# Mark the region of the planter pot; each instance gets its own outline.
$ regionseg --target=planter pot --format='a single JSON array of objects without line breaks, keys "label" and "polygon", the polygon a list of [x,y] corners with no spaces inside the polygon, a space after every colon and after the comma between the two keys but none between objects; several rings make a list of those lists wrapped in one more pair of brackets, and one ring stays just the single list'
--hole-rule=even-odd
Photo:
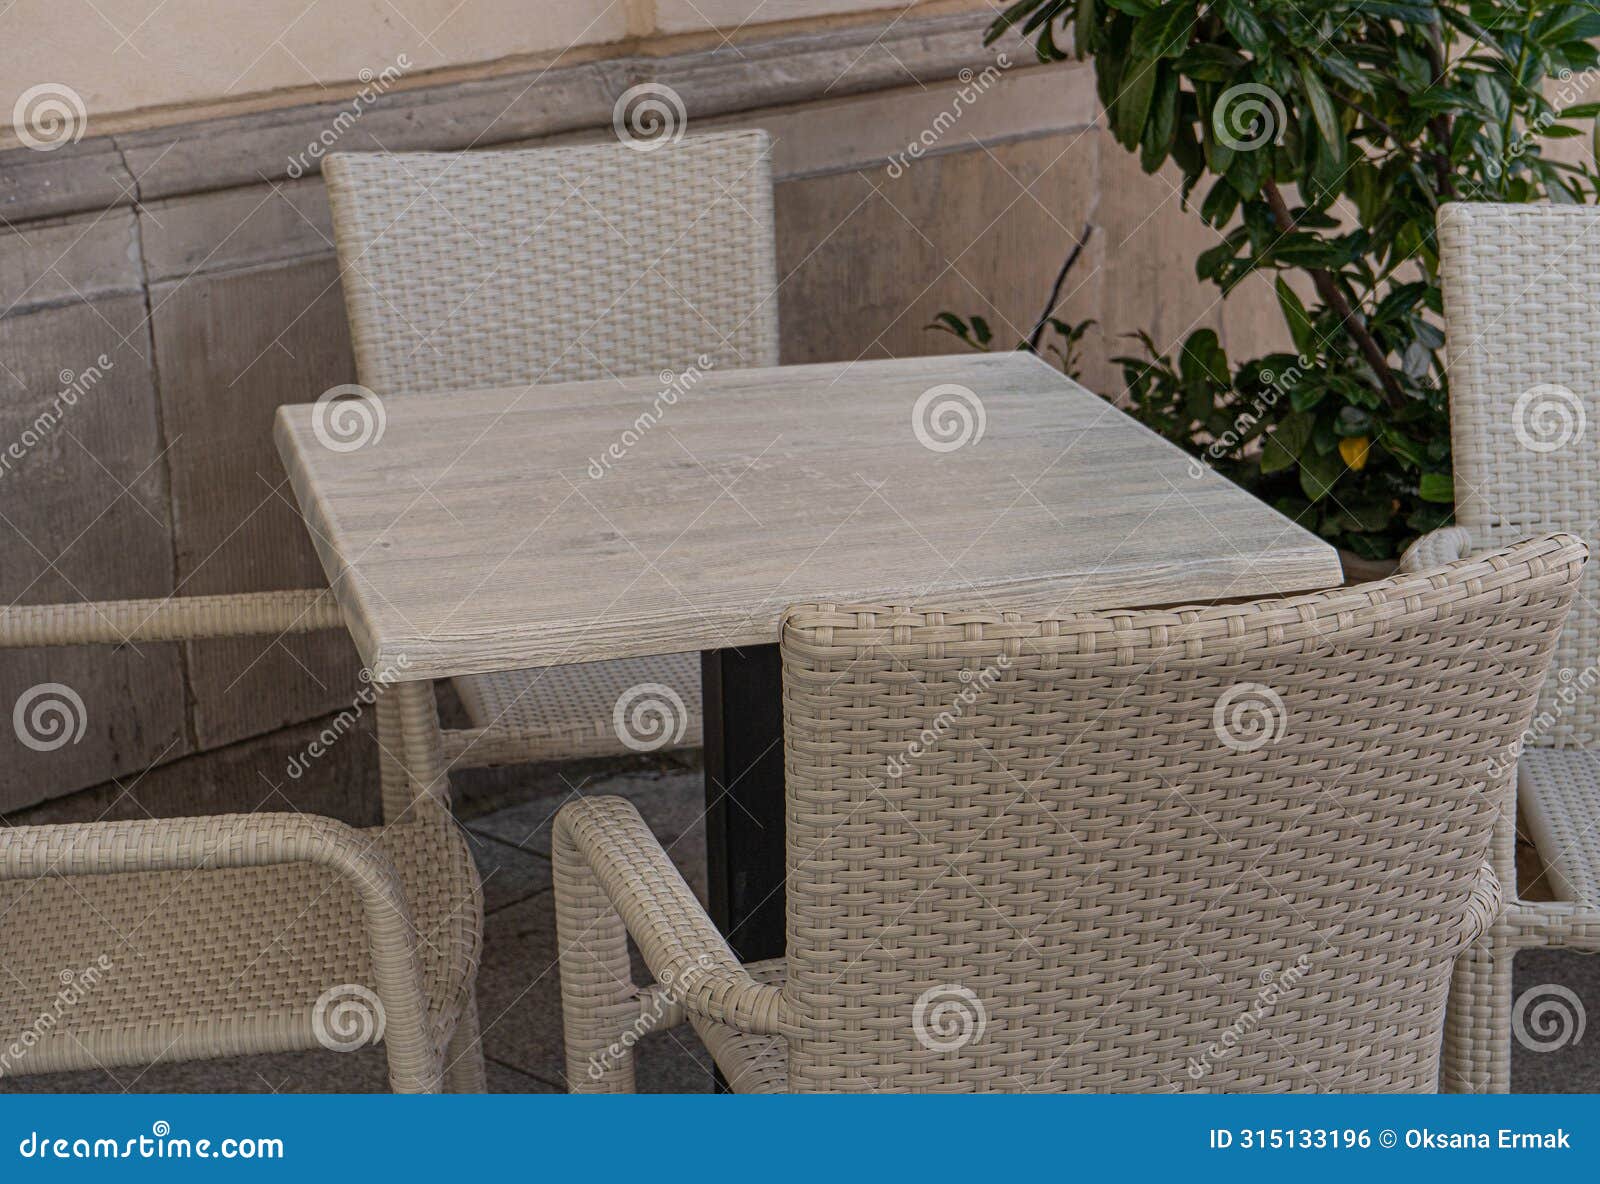
[{"label": "planter pot", "polygon": [[1360,584],[1386,578],[1395,573],[1399,561],[1393,559],[1372,560],[1364,558],[1341,548],[1339,554],[1345,578],[1346,585]]}]

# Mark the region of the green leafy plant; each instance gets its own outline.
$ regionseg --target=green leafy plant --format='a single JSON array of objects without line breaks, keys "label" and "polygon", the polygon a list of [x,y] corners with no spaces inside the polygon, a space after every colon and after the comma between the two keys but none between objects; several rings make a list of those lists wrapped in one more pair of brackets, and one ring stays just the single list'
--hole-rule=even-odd
[{"label": "green leafy plant", "polygon": [[[1144,334],[1138,355],[1119,357],[1131,413],[1320,534],[1368,558],[1392,557],[1409,538],[1448,521],[1453,510],[1447,392],[1434,228],[1438,205],[1451,200],[1590,202],[1600,194],[1592,150],[1584,164],[1555,158],[1549,141],[1595,134],[1600,78],[1593,38],[1600,36],[1600,2],[1369,2],[1354,0],[1017,0],[992,23],[987,40],[1019,26],[1044,58],[1090,57],[1111,132],[1151,172],[1172,161],[1182,174],[1184,199],[1219,236],[1196,260],[1196,274],[1227,293],[1258,271],[1271,276],[1293,350],[1234,364],[1208,328],[1166,352]],[[978,344],[974,322],[952,316],[940,326]]]}]

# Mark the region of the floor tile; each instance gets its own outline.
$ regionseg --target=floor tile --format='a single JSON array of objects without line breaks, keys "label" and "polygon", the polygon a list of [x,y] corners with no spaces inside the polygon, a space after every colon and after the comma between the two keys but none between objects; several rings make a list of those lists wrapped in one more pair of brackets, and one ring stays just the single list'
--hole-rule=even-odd
[{"label": "floor tile", "polygon": [[1520,1093],[1565,1093],[1600,1092],[1600,1034],[1584,1032],[1591,1020],[1600,1021],[1600,957],[1563,950],[1529,950],[1519,953],[1513,961],[1514,1015],[1522,1014],[1525,1036],[1512,1039],[1512,1091]]},{"label": "floor tile", "polygon": [[479,832],[469,824],[463,830],[480,876],[485,913],[490,913],[542,891],[548,890],[552,884],[551,864],[548,858]]},{"label": "floor tile", "polygon": [[468,825],[479,834],[491,836],[520,849],[549,857],[553,819],[562,805],[580,796],[621,796],[632,802],[702,901],[705,897],[705,843],[703,775],[696,771],[663,771],[615,775],[583,783],[579,788],[541,794],[472,820]]}]

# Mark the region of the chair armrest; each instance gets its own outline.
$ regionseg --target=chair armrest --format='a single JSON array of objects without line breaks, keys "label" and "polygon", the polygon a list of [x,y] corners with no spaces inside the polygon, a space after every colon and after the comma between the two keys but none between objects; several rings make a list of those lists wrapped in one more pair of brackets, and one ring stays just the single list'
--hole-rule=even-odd
[{"label": "chair armrest", "polygon": [[[638,946],[652,972],[673,991],[686,1012],[754,1034],[777,1034],[783,994],[779,988],[758,983],[743,967],[633,805],[620,797],[595,797],[570,802],[558,812],[555,823],[556,848],[574,851],[588,868]],[[558,880],[563,868],[557,859]]]},{"label": "chair armrest", "polygon": [[1448,526],[1437,529],[1418,538],[1408,547],[1399,560],[1398,571],[1407,574],[1424,572],[1467,557],[1471,554],[1472,546],[1469,532],[1461,526]]},{"label": "chair armrest", "polygon": [[1547,901],[1532,902],[1519,899],[1510,902],[1505,919],[1512,930],[1514,948],[1558,948],[1600,954],[1600,907],[1590,904]]},{"label": "chair armrest", "polygon": [[1490,928],[1501,915],[1505,900],[1502,885],[1492,865],[1485,864],[1480,870],[1469,891],[1468,907],[1458,924],[1461,931],[1463,950],[1476,943]]},{"label": "chair armrest", "polygon": [[371,835],[330,819],[308,815],[267,813],[208,817],[27,826],[0,829],[0,881],[69,876],[250,867],[306,862],[330,868],[352,884],[362,903],[376,990],[384,1009],[385,1034],[398,1089],[407,1081],[424,1091],[438,1089],[437,1053],[428,1029],[426,996],[415,931],[401,879],[388,855]]},{"label": "chair armrest", "polygon": [[267,634],[301,633],[342,626],[343,614],[329,589],[308,589],[240,594],[195,596],[50,605],[13,605],[0,608],[0,648],[92,644],[121,644],[140,641],[182,641]]}]

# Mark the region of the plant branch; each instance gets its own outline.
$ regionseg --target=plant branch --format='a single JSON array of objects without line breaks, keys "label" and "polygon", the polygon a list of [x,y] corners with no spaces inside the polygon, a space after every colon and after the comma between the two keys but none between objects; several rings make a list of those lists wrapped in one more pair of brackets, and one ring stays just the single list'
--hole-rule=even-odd
[{"label": "plant branch", "polygon": [[[1443,153],[1430,153],[1434,161],[1436,183],[1440,193],[1446,200],[1454,200],[1457,196],[1448,155],[1450,148],[1452,132],[1452,119],[1448,113],[1442,112],[1430,119],[1429,124]],[[1445,58],[1439,24],[1435,22],[1429,25],[1426,33],[1427,51],[1435,85],[1443,81],[1445,74]]]},{"label": "plant branch", "polygon": [[[1322,268],[1308,268],[1314,287],[1324,303],[1334,310],[1386,392],[1397,404],[1405,401],[1404,392],[1387,361],[1384,352],[1373,337],[1364,322],[1352,307],[1330,272]],[[1295,229],[1295,221],[1275,181],[1266,180],[1261,186],[1274,218],[1283,234]]]},{"label": "plant branch", "polygon": [[[1334,97],[1367,120],[1369,124],[1390,141],[1395,151],[1413,159],[1419,158],[1432,162],[1441,189],[1449,188],[1452,196],[1450,165],[1447,155],[1425,149],[1418,149],[1415,156],[1402,137],[1392,127],[1363,105],[1331,87],[1330,92]],[[1444,142],[1448,144],[1449,125],[1448,116],[1438,116],[1431,122],[1436,135],[1444,135]]]},{"label": "plant branch", "polygon": [[1027,339],[1030,350],[1037,353],[1045,329],[1051,316],[1055,310],[1068,275],[1080,257],[1093,230],[1092,223],[1087,222],[1056,276],[1048,300]]}]

